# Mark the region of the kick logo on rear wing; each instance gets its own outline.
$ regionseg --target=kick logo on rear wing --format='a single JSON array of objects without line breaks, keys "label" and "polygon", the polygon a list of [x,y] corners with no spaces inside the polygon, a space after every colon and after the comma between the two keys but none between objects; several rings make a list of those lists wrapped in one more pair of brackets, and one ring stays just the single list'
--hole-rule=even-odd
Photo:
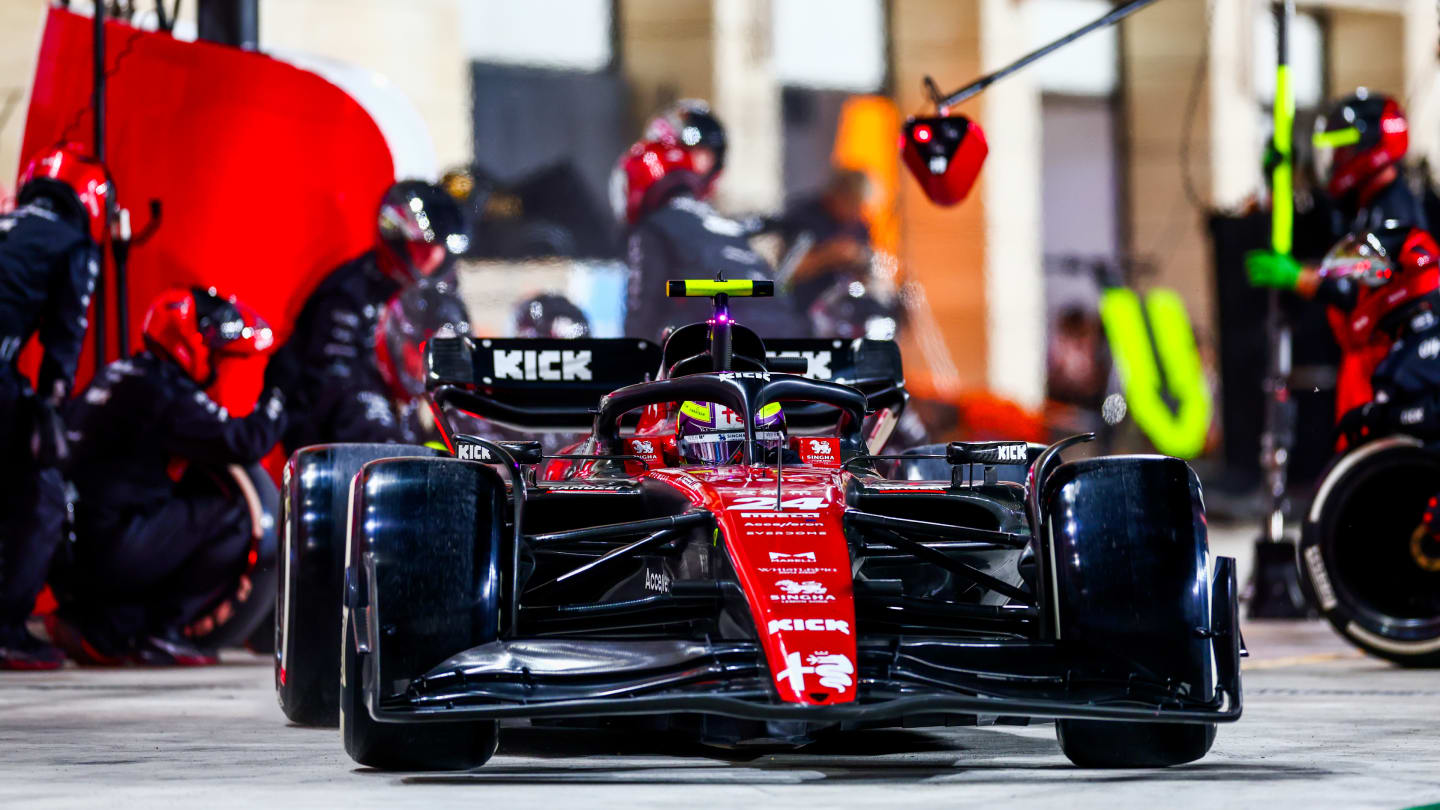
[{"label": "kick logo on rear wing", "polygon": [[426,345],[426,386],[432,390],[445,385],[464,389],[477,397],[475,414],[504,426],[531,431],[587,431],[593,423],[593,408],[600,398],[619,388],[645,381],[660,366],[661,348],[646,340],[628,338],[594,339],[448,337],[431,339]]}]

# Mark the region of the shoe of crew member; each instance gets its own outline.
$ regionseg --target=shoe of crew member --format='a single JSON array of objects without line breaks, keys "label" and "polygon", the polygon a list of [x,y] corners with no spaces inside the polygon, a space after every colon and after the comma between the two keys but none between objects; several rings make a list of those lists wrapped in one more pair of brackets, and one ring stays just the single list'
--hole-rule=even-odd
[{"label": "shoe of crew member", "polygon": [[60,669],[66,657],[60,648],[35,638],[22,628],[17,633],[13,630],[7,631],[0,635],[0,670],[19,671],[39,671]]}]

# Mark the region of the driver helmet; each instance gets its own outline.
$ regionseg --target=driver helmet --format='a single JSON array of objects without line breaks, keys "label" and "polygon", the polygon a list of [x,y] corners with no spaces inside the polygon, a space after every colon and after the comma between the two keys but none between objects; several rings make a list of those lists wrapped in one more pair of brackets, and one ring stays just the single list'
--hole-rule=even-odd
[{"label": "driver helmet", "polygon": [[380,266],[387,275],[403,286],[439,275],[452,266],[456,258],[466,253],[469,247],[469,234],[464,214],[453,196],[440,187],[420,180],[407,180],[396,183],[387,190],[380,204],[377,221],[379,237]]},{"label": "driver helmet", "polygon": [[[677,448],[683,463],[715,466],[740,463],[745,435],[741,416],[728,407],[715,403],[685,401],[681,405],[677,419]],[[784,414],[779,403],[770,403],[759,409],[754,418],[755,437],[762,457],[773,454],[786,443],[786,426]]]},{"label": "driver helmet", "polygon": [[1347,315],[1351,339],[1365,341],[1377,328],[1386,329],[1390,316],[1417,299],[1436,291],[1440,284],[1440,249],[1427,232],[1390,220],[1377,230],[1349,234],[1332,248],[1323,260],[1319,272],[1322,277],[1348,280],[1356,289],[1355,303]]},{"label": "driver helmet", "polygon": [[1317,118],[1312,142],[1315,173],[1332,199],[1339,201],[1354,193],[1367,194],[1366,188],[1379,174],[1402,159],[1408,150],[1408,124],[1403,111],[1393,98],[1361,88],[1336,102],[1322,115]]}]

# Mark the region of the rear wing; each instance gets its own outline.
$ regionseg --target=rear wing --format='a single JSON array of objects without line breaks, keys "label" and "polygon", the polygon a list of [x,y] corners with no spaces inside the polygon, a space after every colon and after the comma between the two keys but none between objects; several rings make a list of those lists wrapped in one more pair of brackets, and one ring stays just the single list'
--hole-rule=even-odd
[{"label": "rear wing", "polygon": [[425,352],[427,389],[435,393],[439,403],[453,406],[506,427],[524,431],[561,432],[588,432],[593,425],[594,409],[601,398],[616,389],[650,379],[660,364],[661,348],[646,340],[627,338],[600,339],[447,337],[428,340]]},{"label": "rear wing", "polygon": [[[587,432],[593,427],[594,409],[602,397],[622,387],[652,379],[661,364],[661,348],[646,340],[630,338],[592,339],[447,337],[428,340],[425,351],[426,385],[440,404],[455,407],[514,430],[534,432]],[[869,409],[890,408],[898,414],[907,399],[899,347],[891,340],[772,339],[765,342],[768,358],[803,358],[806,377],[851,385],[867,395]],[[786,405],[787,419],[798,427],[820,427],[833,423],[840,415],[834,408],[818,403],[803,405]]]},{"label": "rear wing", "polygon": [[[801,358],[806,362],[805,377],[850,385],[867,395],[869,409],[876,410],[890,408],[897,413],[902,410],[907,399],[903,366],[900,349],[894,341],[861,338],[847,341],[838,339],[777,338],[765,340],[767,360],[777,358]],[[793,420],[799,413],[787,405],[787,419]],[[820,411],[833,415],[833,410],[816,404],[817,419]]]}]

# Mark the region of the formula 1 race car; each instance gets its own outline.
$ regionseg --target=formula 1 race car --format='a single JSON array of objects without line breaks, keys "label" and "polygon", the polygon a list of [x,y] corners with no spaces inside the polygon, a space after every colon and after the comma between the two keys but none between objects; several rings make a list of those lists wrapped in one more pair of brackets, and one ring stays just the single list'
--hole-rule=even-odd
[{"label": "formula 1 race car", "polygon": [[[1102,457],[1061,463],[1060,453],[1088,438],[1074,437],[1048,447],[1017,442],[958,443],[900,454],[879,452],[905,398],[899,351],[891,341],[764,341],[729,317],[728,297],[770,293],[766,282],[670,282],[670,294],[713,296],[714,317],[673,332],[662,349],[640,340],[433,339],[426,350],[429,395],[448,450],[336,445],[302,449],[287,465],[276,677],[282,708],[295,721],[324,723],[339,715],[346,751],[360,764],[383,769],[460,769],[482,765],[496,749],[499,719],[681,730],[716,746],[803,745],[820,733],[866,728],[1015,723],[1054,718],[1063,752],[1079,766],[1161,767],[1197,760],[1210,749],[1217,725],[1241,716],[1240,656],[1234,561],[1209,555],[1200,483],[1182,460],[1155,456]],[[561,431],[589,423],[589,438],[563,455],[543,457],[536,442],[503,442],[450,432],[448,414],[462,411],[517,428]]]}]

